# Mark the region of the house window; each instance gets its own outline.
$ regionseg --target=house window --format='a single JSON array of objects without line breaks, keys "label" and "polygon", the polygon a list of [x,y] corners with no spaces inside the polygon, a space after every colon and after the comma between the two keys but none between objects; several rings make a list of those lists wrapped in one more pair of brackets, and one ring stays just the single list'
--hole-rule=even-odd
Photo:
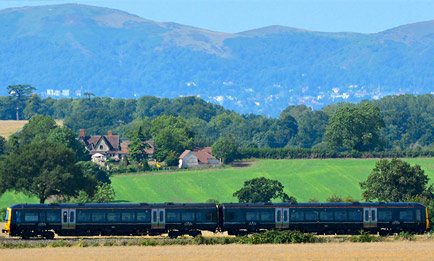
[{"label": "house window", "polygon": [[99,149],[103,149],[103,144],[102,146],[101,144]]}]

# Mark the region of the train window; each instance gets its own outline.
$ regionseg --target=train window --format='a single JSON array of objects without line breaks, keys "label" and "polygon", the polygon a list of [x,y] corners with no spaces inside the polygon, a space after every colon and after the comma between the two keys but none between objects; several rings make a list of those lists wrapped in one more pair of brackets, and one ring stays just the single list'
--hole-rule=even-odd
[{"label": "train window", "polygon": [[361,221],[359,222],[363,221],[362,212],[360,209],[351,209],[349,210],[348,211],[348,217],[349,221]]},{"label": "train window", "polygon": [[416,209],[416,221],[421,221],[422,220],[421,215],[421,210],[420,209]]},{"label": "train window", "polygon": [[305,216],[306,221],[317,221],[318,219],[318,211],[306,211]]},{"label": "train window", "polygon": [[329,211],[321,211],[320,214],[320,220],[323,221],[332,221],[333,219],[333,212]]},{"label": "train window", "polygon": [[96,213],[92,213],[92,221],[97,222],[105,222],[105,213],[101,212],[94,212]]},{"label": "train window", "polygon": [[39,221],[41,222],[45,222],[45,212],[41,211],[43,212],[40,212]]},{"label": "train window", "polygon": [[300,211],[296,211],[298,212],[292,212],[291,215],[291,221],[303,221],[304,217],[304,212]]},{"label": "train window", "polygon": [[209,221],[213,221],[213,213],[212,212],[208,212],[206,215],[206,220]]},{"label": "train window", "polygon": [[335,220],[338,221],[345,221],[347,219],[347,215],[346,210],[339,210],[335,211]]},{"label": "train window", "polygon": [[151,217],[150,210],[146,210],[144,211],[137,211],[136,214],[137,221],[146,221],[150,222],[151,221]]},{"label": "train window", "polygon": [[288,211],[283,211],[283,221],[286,222],[288,221],[288,213],[289,209]]},{"label": "train window", "polygon": [[165,218],[164,220],[164,213],[165,212],[161,211],[159,213],[159,222],[164,222]]},{"label": "train window", "polygon": [[181,219],[180,214],[179,212],[175,212],[172,210],[166,210],[166,221],[169,222],[179,222]]},{"label": "train window", "polygon": [[196,211],[195,216],[196,214],[196,222],[205,222],[206,220],[206,215],[209,213],[202,211]]},{"label": "train window", "polygon": [[181,216],[181,220],[184,221],[194,221],[195,219],[195,217],[194,212],[182,212]]},{"label": "train window", "polygon": [[47,211],[46,216],[47,223],[48,222],[55,222],[60,223],[61,221],[60,212],[56,211]]},{"label": "train window", "polygon": [[38,213],[37,213],[28,212],[24,214],[24,221],[27,222],[37,222],[38,220]]},{"label": "train window", "polygon": [[237,210],[234,210],[230,211],[226,211],[225,216],[225,220],[226,222],[230,222],[243,221],[242,219],[243,219],[241,215],[241,211]]},{"label": "train window", "polygon": [[154,210],[152,220],[153,222],[157,222],[157,212],[155,211]]},{"label": "train window", "polygon": [[67,211],[64,211],[63,214],[63,223],[67,223],[68,221]]},{"label": "train window", "polygon": [[114,212],[110,213],[107,213],[107,221],[111,222],[115,222],[120,221],[120,213]]},{"label": "train window", "polygon": [[262,210],[261,213],[261,221],[274,221],[274,212],[273,210],[269,211],[271,210]]},{"label": "train window", "polygon": [[365,214],[364,217],[365,215],[365,220],[366,222],[369,221],[369,210],[365,210]]},{"label": "train window", "polygon": [[276,214],[276,221],[279,222],[281,221],[281,210],[278,210]]},{"label": "train window", "polygon": [[383,222],[387,222],[392,220],[392,212],[391,210],[379,209],[378,212],[378,221]]},{"label": "train window", "polygon": [[85,211],[77,211],[77,221],[80,222],[90,222],[91,218],[91,216],[89,212]]},{"label": "train window", "polygon": [[21,222],[21,211],[16,211],[16,222],[19,223]]},{"label": "train window", "polygon": [[247,211],[246,214],[246,221],[259,221],[260,219],[260,212],[258,211]]},{"label": "train window", "polygon": [[9,210],[6,210],[5,217],[5,222],[7,223],[9,220]]},{"label": "train window", "polygon": [[126,213],[122,213],[121,216],[121,220],[125,222],[135,221],[134,220],[134,213],[132,212],[124,212]]},{"label": "train window", "polygon": [[371,210],[371,220],[374,221],[376,220],[376,211],[375,210]]},{"label": "train window", "polygon": [[413,220],[413,214],[412,210],[401,210],[399,213],[399,219],[402,221],[409,221]]}]

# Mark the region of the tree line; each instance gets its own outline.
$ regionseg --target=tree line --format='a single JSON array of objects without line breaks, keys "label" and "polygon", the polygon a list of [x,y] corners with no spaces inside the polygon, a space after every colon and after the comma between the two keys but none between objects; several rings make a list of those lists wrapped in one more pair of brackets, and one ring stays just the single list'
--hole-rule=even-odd
[{"label": "tree line", "polygon": [[[273,118],[263,115],[241,114],[225,109],[221,106],[206,102],[198,97],[183,97],[172,99],[144,96],[138,99],[113,99],[106,97],[95,97],[89,93],[86,98],[76,99],[57,99],[49,98],[43,99],[34,94],[30,95],[24,91],[19,92],[24,94],[18,97],[13,87],[8,86],[10,96],[0,96],[0,119],[6,120],[16,119],[17,115],[22,119],[28,119],[38,114],[64,120],[64,124],[78,134],[79,129],[86,129],[86,133],[97,135],[106,134],[109,130],[121,135],[122,139],[132,139],[140,125],[144,131],[152,121],[162,116],[172,116],[179,119],[188,127],[187,134],[191,140],[185,141],[193,146],[210,146],[222,137],[234,140],[240,148],[292,148],[363,152],[432,150],[434,141],[434,96],[430,94],[416,96],[412,95],[388,96],[376,101],[363,101],[357,104],[349,103],[332,104],[315,111],[303,105],[291,105],[281,112],[278,118]],[[26,85],[23,89],[34,88]]]}]

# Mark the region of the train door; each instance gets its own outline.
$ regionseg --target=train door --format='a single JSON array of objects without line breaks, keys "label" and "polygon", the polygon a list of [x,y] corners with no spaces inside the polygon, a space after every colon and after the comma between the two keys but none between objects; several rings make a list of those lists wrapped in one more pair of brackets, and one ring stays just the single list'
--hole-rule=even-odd
[{"label": "train door", "polygon": [[363,223],[363,227],[366,228],[376,228],[377,226],[377,208],[364,208]]},{"label": "train door", "polygon": [[61,211],[62,229],[75,229],[76,227],[76,210],[74,209],[62,209]]},{"label": "train door", "polygon": [[151,228],[154,229],[165,229],[165,209],[152,209],[151,214]]},{"label": "train door", "polygon": [[289,228],[289,209],[287,208],[276,208],[275,211],[275,220],[276,228],[279,229]]}]

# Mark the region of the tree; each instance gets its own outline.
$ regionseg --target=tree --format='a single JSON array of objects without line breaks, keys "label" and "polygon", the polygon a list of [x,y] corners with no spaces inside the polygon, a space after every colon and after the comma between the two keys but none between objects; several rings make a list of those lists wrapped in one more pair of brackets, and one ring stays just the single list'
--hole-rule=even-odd
[{"label": "tree", "polygon": [[331,118],[325,134],[327,142],[334,148],[343,148],[348,150],[369,151],[373,150],[377,148],[381,148],[382,142],[379,133],[380,129],[385,126],[383,119],[381,117],[379,108],[371,103],[364,103],[361,107],[351,106],[349,105],[338,108]]},{"label": "tree", "polygon": [[55,121],[52,117],[48,116],[38,115],[34,115],[29,121],[17,135],[19,143],[19,146],[27,145],[33,142],[38,142],[46,140],[49,135],[50,131],[58,127]]},{"label": "tree", "polygon": [[433,190],[432,186],[427,187],[429,180],[428,176],[424,174],[424,172],[419,165],[412,166],[408,163],[399,159],[392,159],[391,161],[387,160],[381,160],[376,163],[376,166],[368,177],[366,181],[360,183],[361,188],[364,190],[362,194],[363,198],[368,201],[375,200],[389,202],[395,202],[406,201],[417,196],[423,196],[428,198],[432,198]]},{"label": "tree", "polygon": [[78,196],[75,198],[70,199],[69,202],[80,203],[108,203],[114,200],[115,198],[115,192],[113,188],[110,184],[105,183],[99,186],[98,187],[96,192],[93,196],[89,196],[85,191],[80,191]]},{"label": "tree", "polygon": [[90,160],[90,156],[88,152],[85,147],[84,143],[76,139],[76,134],[70,129],[65,126],[57,126],[57,127],[53,129],[48,133],[48,138],[47,136],[46,140],[49,141],[62,144],[67,147],[71,149],[75,152],[77,162],[78,161],[86,161]]},{"label": "tree", "polygon": [[15,98],[16,106],[16,119],[18,122],[19,118],[19,109],[24,100],[31,95],[34,90],[36,90],[37,89],[27,84],[23,85],[11,85],[7,86],[8,94]]},{"label": "tree", "polygon": [[77,163],[77,164],[81,169],[84,175],[85,176],[94,179],[96,179],[99,185],[107,184],[111,184],[111,181],[107,172],[102,167],[95,163],[91,161],[82,161]]},{"label": "tree", "polygon": [[237,197],[240,203],[248,203],[267,202],[271,202],[272,199],[281,198],[283,202],[296,202],[296,200],[293,196],[289,197],[286,193],[283,192],[284,186],[277,180],[273,180],[262,177],[260,178],[255,178],[244,182],[244,186],[233,194],[234,197]]},{"label": "tree", "polygon": [[144,135],[142,130],[142,126],[140,126],[136,134],[133,138],[131,144],[128,146],[128,150],[132,159],[138,163],[139,163],[146,159],[147,155],[145,151],[145,149],[149,147],[146,143],[146,139]]},{"label": "tree", "polygon": [[0,136],[0,155],[1,155],[5,153],[6,153],[6,139],[4,137]]},{"label": "tree", "polygon": [[213,156],[220,160],[225,164],[231,163],[232,162],[237,158],[238,154],[238,148],[237,144],[233,139],[229,138],[220,138],[213,144],[212,148],[212,152]]},{"label": "tree", "polygon": [[75,164],[75,154],[71,149],[67,148],[61,144],[49,142],[40,142],[27,145],[11,153],[5,160],[0,163],[0,195],[7,191],[23,192],[27,196],[35,196],[39,199],[40,203],[44,203],[47,198],[54,195],[60,196],[64,195],[71,196],[76,196],[80,190],[86,191],[89,195],[93,195],[96,189],[97,179],[84,175],[80,167]]}]

